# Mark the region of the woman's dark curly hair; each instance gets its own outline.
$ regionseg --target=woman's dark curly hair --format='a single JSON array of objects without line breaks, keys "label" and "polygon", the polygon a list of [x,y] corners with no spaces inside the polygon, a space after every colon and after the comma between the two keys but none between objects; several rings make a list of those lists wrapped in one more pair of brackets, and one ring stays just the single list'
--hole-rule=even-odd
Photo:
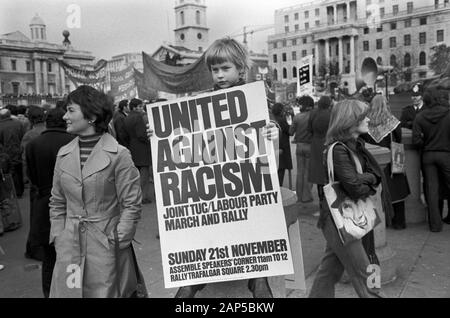
[{"label": "woman's dark curly hair", "polygon": [[108,125],[111,119],[112,119],[114,106],[112,99],[103,93],[90,86],[82,85],[70,93],[67,97],[67,105],[74,103],[79,105],[85,119],[92,120],[95,116],[94,126],[97,133],[108,132]]}]

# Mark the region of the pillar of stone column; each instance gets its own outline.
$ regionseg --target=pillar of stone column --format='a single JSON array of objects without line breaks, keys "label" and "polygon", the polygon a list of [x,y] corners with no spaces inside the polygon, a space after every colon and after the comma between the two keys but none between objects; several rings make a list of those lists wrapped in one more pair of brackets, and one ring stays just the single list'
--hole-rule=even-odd
[{"label": "pillar of stone column", "polygon": [[60,94],[62,97],[65,93],[65,84],[66,86],[65,79],[65,74],[64,70],[60,65],[58,62],[59,72],[60,83],[61,87]]},{"label": "pillar of stone column", "polygon": [[319,41],[316,41],[315,44],[315,68],[316,74],[315,74],[316,76],[319,72],[319,62],[320,64],[319,59]]},{"label": "pillar of stone column", "polygon": [[35,92],[36,94],[40,94],[41,92],[41,73],[40,60],[39,60],[36,58],[34,58],[34,66],[35,84]]},{"label": "pillar of stone column", "polygon": [[327,70],[327,74],[329,73],[329,69],[330,55],[329,43],[329,39],[326,39],[325,42],[325,65]]},{"label": "pillar of stone column", "polygon": [[355,72],[355,36],[351,35],[350,38],[350,74],[354,74]]},{"label": "pillar of stone column", "polygon": [[48,72],[47,65],[47,61],[45,60],[43,60],[43,66],[42,64],[43,70],[42,68],[43,78],[43,94],[48,94],[48,75],[47,70]]},{"label": "pillar of stone column", "polygon": [[348,2],[346,3],[347,17],[347,22],[351,21],[350,20],[350,2]]},{"label": "pillar of stone column", "polygon": [[[384,284],[391,282],[396,279],[397,265],[394,258],[396,254],[389,246],[386,240],[386,230],[384,213],[381,213],[381,223],[375,227],[374,232],[376,253],[380,262],[381,272],[381,283]],[[373,145],[366,143],[366,147],[375,158],[382,169],[390,162],[391,158],[389,149]],[[382,212],[382,202],[380,196],[377,202],[378,209]]]},{"label": "pillar of stone column", "polygon": [[339,72],[342,74],[344,74],[344,70],[345,70],[344,66],[343,57],[343,39],[344,38],[340,37],[338,39],[338,52],[339,58],[338,56],[339,62]]},{"label": "pillar of stone column", "polygon": [[335,5],[333,6],[334,14],[334,24],[337,24],[338,22],[337,7],[337,5]]},{"label": "pillar of stone column", "polygon": [[412,132],[410,129],[402,128],[402,139],[405,149],[405,153],[406,173],[411,193],[407,198],[405,204],[406,223],[421,223],[426,220],[427,210],[420,199],[422,191],[421,170],[421,162],[419,150],[414,146],[412,144]]}]

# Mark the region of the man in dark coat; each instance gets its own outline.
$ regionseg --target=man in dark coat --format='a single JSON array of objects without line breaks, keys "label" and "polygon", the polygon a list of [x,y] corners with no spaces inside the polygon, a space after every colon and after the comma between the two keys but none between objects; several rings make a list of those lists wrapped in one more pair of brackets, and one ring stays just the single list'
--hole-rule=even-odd
[{"label": "man in dark coat", "polygon": [[129,146],[129,137],[126,131],[125,126],[125,119],[128,115],[129,111],[128,102],[128,100],[123,100],[119,102],[118,109],[114,114],[112,119],[116,135],[116,138],[119,143],[120,144],[128,148]]},{"label": "man in dark coat", "polygon": [[147,136],[146,130],[146,126],[144,118],[146,115],[144,111],[144,103],[139,99],[133,98],[129,104],[130,112],[125,121],[125,130],[129,138],[129,149],[131,153],[133,161],[140,173],[142,193],[143,197],[142,203],[146,204],[151,202],[150,195],[151,160],[151,153],[150,142]]},{"label": "man in dark coat", "polygon": [[443,227],[439,207],[439,187],[440,177],[447,189],[450,188],[450,111],[448,104],[444,104],[440,97],[440,92],[436,89],[428,88],[424,95],[424,99],[425,109],[416,118],[413,125],[413,133],[412,138],[413,144],[417,145],[420,149],[422,154],[422,165],[425,171],[424,175],[429,217],[429,224],[431,232],[441,232]]},{"label": "man in dark coat", "polygon": [[60,148],[70,142],[75,136],[66,132],[66,124],[63,118],[65,111],[60,108],[50,109],[47,115],[46,122],[46,130],[41,135],[30,141],[25,150],[26,154],[27,172],[29,178],[32,184],[36,187],[38,192],[33,202],[33,218],[31,221],[30,238],[34,245],[43,246],[44,256],[42,267],[42,286],[44,295],[47,299],[49,295],[53,270],[56,259],[56,254],[54,246],[49,244],[50,230],[49,207],[53,178],[54,168],[57,154]]},{"label": "man in dark coat", "polygon": [[11,112],[7,109],[2,109],[0,112],[0,144],[3,146],[10,158],[12,176],[16,193],[19,198],[23,195],[24,189],[24,185],[22,167],[21,145],[21,141],[25,133],[24,127],[20,121],[11,119]]}]

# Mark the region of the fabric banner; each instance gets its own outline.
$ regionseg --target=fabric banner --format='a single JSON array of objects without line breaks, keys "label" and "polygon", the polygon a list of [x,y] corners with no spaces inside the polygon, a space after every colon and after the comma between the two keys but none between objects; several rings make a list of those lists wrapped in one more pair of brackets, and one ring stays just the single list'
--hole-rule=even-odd
[{"label": "fabric banner", "polygon": [[147,105],[147,113],[154,132],[151,143],[155,189],[165,287],[170,288],[196,284],[293,274],[294,269],[279,183],[273,143],[261,135],[269,119],[264,82],[259,81],[250,84],[179,99]]},{"label": "fabric banner", "polygon": [[56,60],[59,64],[64,70],[69,79],[78,87],[80,85],[87,85],[92,86],[97,89],[103,91],[104,89],[106,77],[106,69],[107,61],[101,59],[95,66],[94,70],[85,70],[75,66],[72,66],[61,60]]},{"label": "fabric banner", "polygon": [[156,90],[174,94],[180,94],[210,90],[213,86],[212,76],[206,65],[203,55],[195,62],[187,66],[173,66],[167,65],[161,62],[157,61],[143,51],[144,77],[146,86]]},{"label": "fabric banner", "polygon": [[134,78],[137,89],[137,92],[140,99],[149,100],[149,101],[157,98],[159,96],[158,95],[157,91],[153,89],[146,86],[145,83],[144,74],[136,69],[134,69]]},{"label": "fabric banner", "polygon": [[110,82],[111,86],[110,95],[114,97],[114,102],[117,103],[124,99],[130,99],[136,97],[136,87],[134,73],[134,67],[131,65],[123,70],[116,72],[110,72]]}]

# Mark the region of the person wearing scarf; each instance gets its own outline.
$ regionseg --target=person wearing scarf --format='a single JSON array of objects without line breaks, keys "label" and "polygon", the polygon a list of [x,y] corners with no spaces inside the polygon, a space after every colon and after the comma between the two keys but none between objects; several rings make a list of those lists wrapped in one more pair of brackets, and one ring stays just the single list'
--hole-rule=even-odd
[{"label": "person wearing scarf", "polygon": [[[368,143],[391,149],[392,142],[402,143],[402,133],[400,121],[391,113],[389,105],[385,97],[380,95],[376,95],[371,102],[369,112],[367,116],[370,120],[369,125],[369,133],[361,136]],[[392,165],[390,162],[384,169],[384,175],[391,198],[393,210],[393,218],[386,218],[387,225],[399,230],[406,228],[405,213],[405,199],[411,193],[406,174],[392,174]]]}]

